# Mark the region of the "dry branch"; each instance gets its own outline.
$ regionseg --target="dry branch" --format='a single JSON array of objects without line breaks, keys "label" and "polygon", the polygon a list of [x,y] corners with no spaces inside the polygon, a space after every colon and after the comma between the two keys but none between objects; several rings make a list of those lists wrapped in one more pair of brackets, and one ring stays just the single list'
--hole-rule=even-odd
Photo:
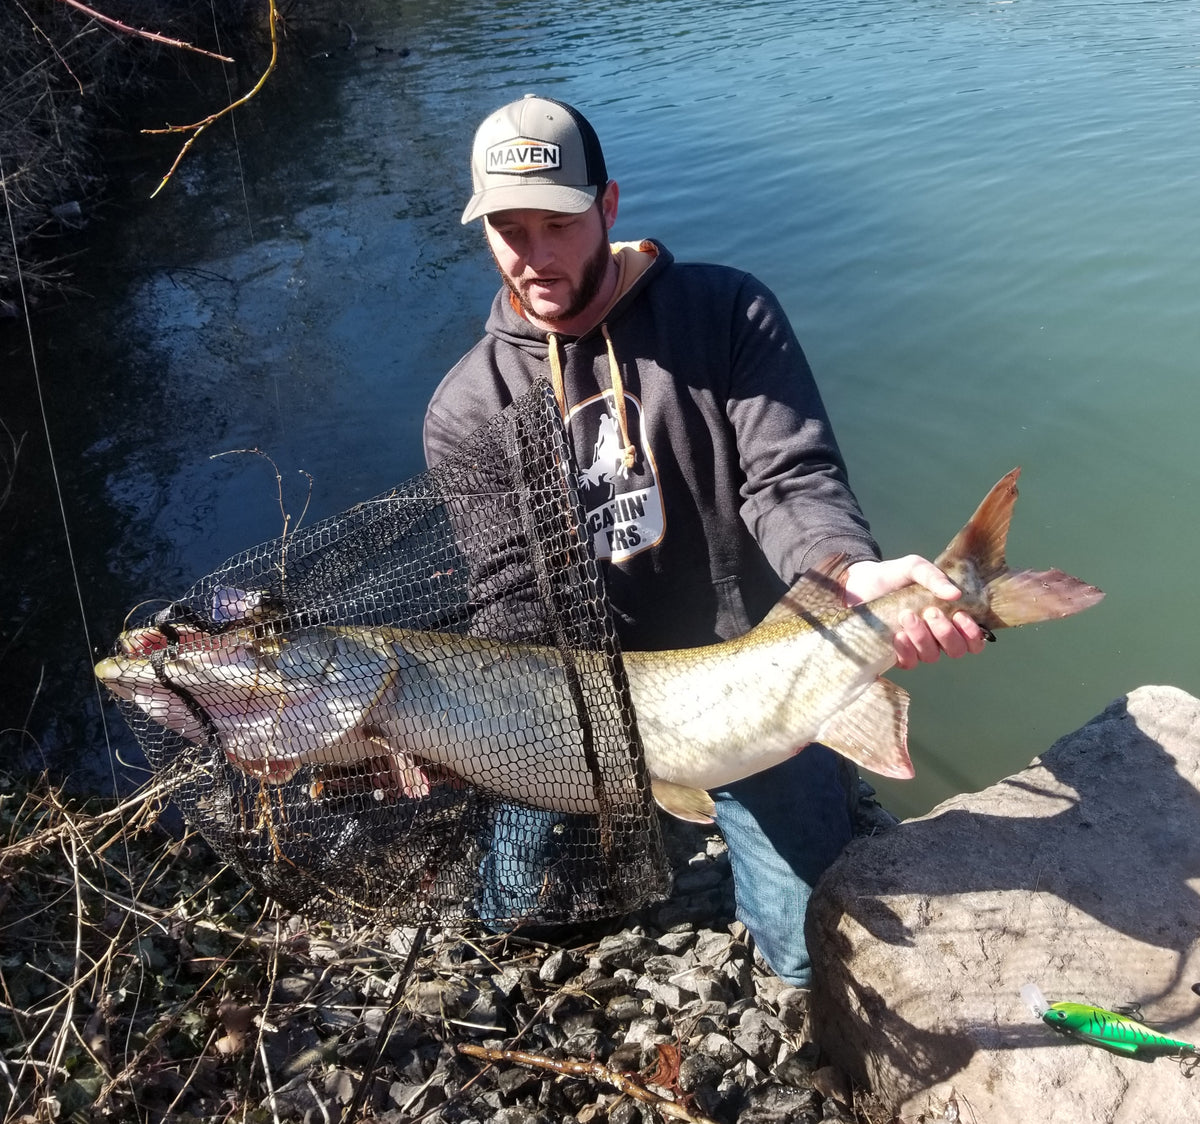
[{"label": "dry branch", "polygon": [[191,51],[229,64],[236,61],[229,57],[212,52],[181,40],[176,39],[142,28],[135,28],[103,14],[77,0],[61,0],[59,1],[122,33],[135,36],[176,48]]},{"label": "dry branch", "polygon": [[710,1118],[693,1114],[670,1094],[657,1092],[649,1088],[637,1074],[616,1070],[602,1062],[567,1059],[560,1060],[525,1051],[496,1049],[468,1043],[457,1044],[457,1052],[492,1062],[504,1061],[575,1077],[589,1077],[614,1087],[619,1092],[647,1104],[665,1118],[683,1121],[687,1124],[716,1124]]},{"label": "dry branch", "polygon": [[143,133],[152,135],[188,132],[192,134],[181,148],[169,170],[151,194],[151,198],[155,197],[170,180],[183,158],[198,138],[209,126],[248,102],[259,93],[276,67],[278,56],[278,37],[277,24],[279,18],[275,0],[268,0],[269,8],[268,16],[271,38],[271,58],[267,67],[251,90],[219,111],[189,125],[170,126],[160,129],[144,129]]}]

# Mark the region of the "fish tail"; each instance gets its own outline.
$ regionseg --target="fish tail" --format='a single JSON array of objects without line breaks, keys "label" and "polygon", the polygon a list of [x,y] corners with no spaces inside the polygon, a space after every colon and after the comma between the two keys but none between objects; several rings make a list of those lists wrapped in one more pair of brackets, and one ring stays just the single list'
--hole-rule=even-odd
[{"label": "fish tail", "polygon": [[962,606],[986,629],[1012,627],[1070,616],[1095,604],[1105,596],[1101,590],[1059,570],[1009,570],[1004,554],[1017,492],[1016,482],[1021,470],[1014,468],[995,485],[967,523],[936,560],[936,564],[965,591]]}]

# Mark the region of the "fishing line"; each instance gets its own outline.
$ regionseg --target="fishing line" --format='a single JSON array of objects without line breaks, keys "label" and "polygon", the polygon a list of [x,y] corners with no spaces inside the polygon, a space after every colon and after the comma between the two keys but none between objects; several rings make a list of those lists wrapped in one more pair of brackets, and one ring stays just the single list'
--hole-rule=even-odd
[{"label": "fishing line", "polygon": [[[243,163],[236,123],[236,114],[230,113],[229,118],[233,134],[241,190],[251,246],[255,241],[252,218],[249,204]],[[210,0],[210,9],[217,52],[224,55],[225,50],[221,40],[219,24],[215,9],[215,0]],[[227,104],[233,102],[234,98],[226,64],[222,64],[222,71],[227,91]],[[273,9],[269,14],[270,19],[274,17]]]},{"label": "fishing line", "polygon": [[[244,167],[236,122],[236,113],[230,113],[229,118],[232,129],[243,203],[251,246],[255,245],[255,238]],[[286,430],[280,397],[280,388],[278,366],[273,364],[272,376],[276,409],[281,431]],[[215,11],[215,0],[210,0],[210,12],[212,16],[214,33],[218,52],[224,54],[224,48],[221,40],[218,22]],[[269,0],[267,17],[271,22],[272,43],[274,48],[276,31],[275,22],[279,19],[274,0]],[[233,104],[234,97],[227,67],[223,65],[223,73],[227,90],[228,103]]]},{"label": "fishing line", "polygon": [[[0,154],[0,186],[3,190],[7,221],[13,253],[15,274],[26,329],[34,383],[44,434],[49,463],[65,539],[67,557],[74,584],[82,630],[85,642],[88,666],[92,663],[93,649],[86,617],[86,610],[52,438],[46,407],[25,284],[3,156]],[[117,796],[117,779],[113,762],[112,748],[103,705],[103,701],[98,682],[93,682],[106,748],[108,749],[114,796]]]},{"label": "fishing line", "polygon": [[[82,590],[45,401],[23,272],[7,175],[2,154],[0,154],[0,188],[3,192],[6,216],[13,253],[14,269],[27,335],[32,372],[53,483],[65,540],[67,557],[73,579],[85,645],[85,666],[90,668],[93,660],[93,649]],[[107,752],[113,796],[117,800],[119,793],[114,755],[99,682],[91,675],[104,742]],[[69,992],[72,1005],[83,966],[77,954],[73,969],[73,981]],[[128,887],[134,888],[133,859],[129,849],[125,849],[124,862]],[[126,1050],[133,1034],[134,1021],[131,1018],[126,1040]],[[139,1004],[142,989],[139,985],[135,1007]],[[146,968],[139,964],[139,970],[144,980]]]}]

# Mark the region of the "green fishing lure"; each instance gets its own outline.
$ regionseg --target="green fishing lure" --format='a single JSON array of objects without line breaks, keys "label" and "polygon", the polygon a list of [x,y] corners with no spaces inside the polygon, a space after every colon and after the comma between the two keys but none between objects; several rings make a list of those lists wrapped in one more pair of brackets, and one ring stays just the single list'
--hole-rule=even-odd
[{"label": "green fishing lure", "polygon": [[1021,990],[1022,996],[1035,1014],[1055,1030],[1128,1055],[1134,1055],[1141,1051],[1149,1053],[1197,1052],[1193,1044],[1170,1038],[1160,1034],[1128,1015],[1087,1004],[1064,1001],[1048,1003],[1036,984],[1026,984]]}]

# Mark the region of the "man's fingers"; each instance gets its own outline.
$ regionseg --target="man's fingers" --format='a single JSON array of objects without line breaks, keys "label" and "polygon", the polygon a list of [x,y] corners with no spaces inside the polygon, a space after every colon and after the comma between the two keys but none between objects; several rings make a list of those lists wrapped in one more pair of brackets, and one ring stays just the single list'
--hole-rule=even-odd
[{"label": "man's fingers", "polygon": [[911,580],[927,589],[943,600],[955,600],[961,596],[961,590],[933,563],[919,556],[911,556]]},{"label": "man's fingers", "polygon": [[900,631],[894,639],[898,667],[908,670],[921,662],[934,663],[944,654],[952,658],[959,658],[968,654],[977,654],[982,651],[986,641],[986,634],[975,621],[962,611],[948,617],[940,608],[930,607],[920,616],[913,612],[905,612],[900,621]]}]

